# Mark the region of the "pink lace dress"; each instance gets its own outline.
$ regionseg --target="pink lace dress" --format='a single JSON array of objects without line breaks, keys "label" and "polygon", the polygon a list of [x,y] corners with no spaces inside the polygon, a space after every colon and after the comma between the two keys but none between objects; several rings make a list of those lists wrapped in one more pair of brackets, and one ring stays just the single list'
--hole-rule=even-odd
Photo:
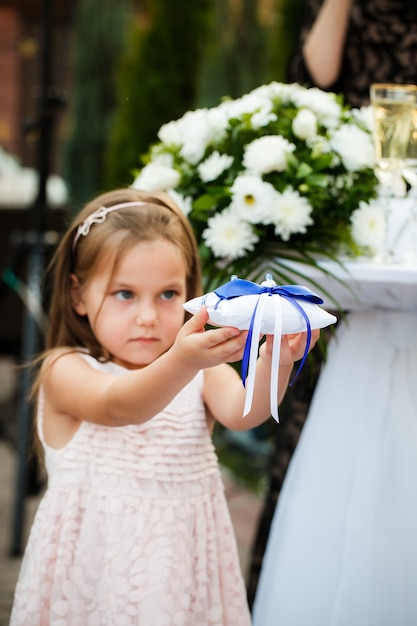
[{"label": "pink lace dress", "polygon": [[[41,502],[31,531],[15,593],[10,626],[249,626],[250,620],[234,537],[216,456],[206,424],[202,395],[203,375],[201,371],[173,400],[162,412],[143,425],[112,428],[83,422],[70,442],[61,449],[52,449],[45,444],[43,433],[43,397],[39,399],[38,430],[44,447],[48,477],[48,488]],[[102,364],[86,356],[92,367],[121,375],[127,370],[112,363]]]}]

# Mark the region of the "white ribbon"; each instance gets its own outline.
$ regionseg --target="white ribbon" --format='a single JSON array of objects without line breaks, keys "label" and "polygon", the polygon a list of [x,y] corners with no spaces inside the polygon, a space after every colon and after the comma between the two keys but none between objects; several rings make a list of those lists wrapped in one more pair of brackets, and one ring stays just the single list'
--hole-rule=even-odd
[{"label": "white ribbon", "polygon": [[[250,412],[252,405],[255,381],[256,367],[263,314],[267,300],[270,296],[267,292],[260,295],[254,319],[249,356],[248,374],[246,382],[246,395],[243,415],[244,417]],[[282,322],[282,309],[281,298],[272,296],[272,300],[275,311],[274,320],[274,331],[271,368],[270,393],[270,406],[271,414],[276,421],[279,422],[278,404],[278,378],[281,340]]]}]

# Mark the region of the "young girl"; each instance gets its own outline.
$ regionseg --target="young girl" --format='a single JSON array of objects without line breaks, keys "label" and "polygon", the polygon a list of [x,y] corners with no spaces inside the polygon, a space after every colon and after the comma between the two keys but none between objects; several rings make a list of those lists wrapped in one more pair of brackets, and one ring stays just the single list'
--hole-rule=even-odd
[{"label": "young girl", "polygon": [[[266,342],[258,358],[255,393],[251,413],[243,420],[244,390],[237,372],[227,363],[241,359],[247,333],[229,327],[205,330],[206,310],[186,321],[182,303],[201,293],[197,246],[188,221],[168,196],[127,189],[104,194],[86,206],[66,233],[53,259],[54,276],[47,347],[35,388],[37,395],[37,429],[45,454],[49,483],[35,519],[17,583],[11,626],[103,626],[246,626],[251,623],[232,528],[223,491],[218,464],[210,437],[213,418],[230,428],[244,430],[258,425],[270,416],[268,388],[271,362],[271,338]],[[282,339],[279,389],[285,390],[293,363],[302,356],[306,337],[302,334]]]}]

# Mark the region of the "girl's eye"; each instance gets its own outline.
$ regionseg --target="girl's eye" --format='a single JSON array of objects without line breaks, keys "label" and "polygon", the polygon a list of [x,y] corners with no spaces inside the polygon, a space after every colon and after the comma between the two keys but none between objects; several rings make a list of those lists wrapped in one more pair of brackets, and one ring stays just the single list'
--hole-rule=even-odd
[{"label": "girl's eye", "polygon": [[167,290],[163,292],[162,291],[161,298],[163,300],[169,300],[173,299],[177,294],[178,296],[178,292],[174,290]]},{"label": "girl's eye", "polygon": [[125,301],[133,298],[133,292],[129,290],[121,290],[115,293],[115,297],[119,300]]}]

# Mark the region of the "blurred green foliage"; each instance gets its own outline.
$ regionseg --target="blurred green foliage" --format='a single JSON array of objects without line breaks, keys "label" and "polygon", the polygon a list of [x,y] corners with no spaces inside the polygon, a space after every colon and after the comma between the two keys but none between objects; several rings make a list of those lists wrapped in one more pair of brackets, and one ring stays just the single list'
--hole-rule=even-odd
[{"label": "blurred green foliage", "polygon": [[304,0],[192,0],[133,0],[79,0],[76,6],[72,58],[73,78],[64,158],[66,178],[73,203],[77,207],[102,190],[130,184],[133,178],[132,170],[138,167],[141,156],[157,138],[157,131],[163,123],[181,116],[190,108],[216,105],[225,96],[238,97],[260,84],[273,80],[284,81],[287,63],[296,41]]},{"label": "blurred green foliage", "polygon": [[198,80],[198,95],[196,105],[205,107],[217,105],[222,98],[226,96],[234,98],[238,97],[264,82],[267,43],[266,30],[260,20],[258,0],[241,0],[240,2],[222,1],[216,0],[214,4],[209,36],[201,70]]},{"label": "blurred green foliage", "polygon": [[195,104],[197,80],[204,54],[214,0],[176,0],[174,4],[165,0],[148,0],[147,7],[149,12],[147,21],[133,23],[129,34],[117,81],[117,104],[107,152],[107,185],[111,187],[132,183],[132,170],[138,166],[140,156],[157,137],[157,131],[163,123],[180,116]]},{"label": "blurred green foliage", "polygon": [[63,156],[64,168],[64,176],[69,187],[72,202],[76,208],[104,189],[104,162],[112,116],[116,106],[114,79],[120,56],[124,46],[124,36],[128,19],[132,16],[133,6],[132,0],[80,0],[76,7],[71,50],[72,54],[71,63],[73,76],[68,119],[67,138]]},{"label": "blurred green foliage", "polygon": [[270,82],[274,80],[281,82],[286,82],[287,70],[287,66],[291,56],[296,46],[303,16],[303,9],[307,0],[275,0],[274,25],[269,29],[269,33],[266,55],[266,74],[265,81]]}]

